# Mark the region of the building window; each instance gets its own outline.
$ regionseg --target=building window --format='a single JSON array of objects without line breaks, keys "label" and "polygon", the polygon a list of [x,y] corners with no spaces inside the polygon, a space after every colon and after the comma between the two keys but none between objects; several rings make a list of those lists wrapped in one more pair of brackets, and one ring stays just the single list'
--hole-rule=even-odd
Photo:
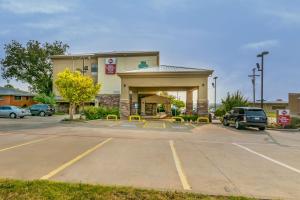
[{"label": "building window", "polygon": [[14,99],[17,100],[21,100],[21,96],[15,96]]},{"label": "building window", "polygon": [[98,64],[92,64],[91,67],[91,72],[93,73],[97,73],[98,71]]}]

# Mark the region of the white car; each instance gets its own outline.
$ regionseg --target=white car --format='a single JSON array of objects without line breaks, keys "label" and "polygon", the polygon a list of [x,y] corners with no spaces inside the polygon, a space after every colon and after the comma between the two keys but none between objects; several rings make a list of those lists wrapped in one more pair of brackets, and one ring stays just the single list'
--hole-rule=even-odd
[{"label": "white car", "polygon": [[22,109],[15,106],[0,106],[0,117],[6,117],[15,118],[19,117],[20,118],[25,118],[23,117],[27,116],[31,115],[30,111],[26,109]]}]

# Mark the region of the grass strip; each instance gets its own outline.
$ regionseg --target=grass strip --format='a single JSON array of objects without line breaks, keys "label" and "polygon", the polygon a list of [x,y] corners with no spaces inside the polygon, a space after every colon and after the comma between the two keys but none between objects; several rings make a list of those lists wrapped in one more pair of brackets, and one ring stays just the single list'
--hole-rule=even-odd
[{"label": "grass strip", "polygon": [[130,187],[107,186],[73,183],[65,183],[41,180],[27,181],[3,179],[0,179],[0,199],[3,200],[58,200],[78,199],[113,200],[180,200],[182,199],[195,200],[255,200],[253,198],[230,196],[213,196],[191,193],[171,191],[165,191],[141,189]]}]

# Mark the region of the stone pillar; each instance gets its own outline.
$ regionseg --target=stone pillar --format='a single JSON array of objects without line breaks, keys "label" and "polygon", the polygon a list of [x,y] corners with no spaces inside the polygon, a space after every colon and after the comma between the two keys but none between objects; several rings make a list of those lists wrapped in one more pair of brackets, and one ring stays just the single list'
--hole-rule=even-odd
[{"label": "stone pillar", "polygon": [[129,117],[128,116],[130,115],[130,108],[129,91],[129,86],[125,84],[122,80],[121,82],[121,91],[120,104],[119,109],[120,113],[120,117],[124,119]]},{"label": "stone pillar", "polygon": [[135,104],[138,104],[138,92],[135,90],[132,91],[131,99],[132,97],[131,102],[131,110],[130,108],[131,112],[131,115],[134,115],[138,113],[138,108],[135,107]]},{"label": "stone pillar", "polygon": [[165,112],[167,116],[172,116],[171,108],[171,104],[169,103],[164,105],[166,106],[163,108],[165,108]]},{"label": "stone pillar", "polygon": [[186,93],[186,114],[191,115],[193,112],[193,90],[187,90]]},{"label": "stone pillar", "polygon": [[145,100],[141,100],[141,115],[144,116],[145,114]]},{"label": "stone pillar", "polygon": [[202,85],[198,87],[197,92],[198,95],[197,100],[197,114],[201,116],[208,115],[208,101],[207,86],[204,82]]}]

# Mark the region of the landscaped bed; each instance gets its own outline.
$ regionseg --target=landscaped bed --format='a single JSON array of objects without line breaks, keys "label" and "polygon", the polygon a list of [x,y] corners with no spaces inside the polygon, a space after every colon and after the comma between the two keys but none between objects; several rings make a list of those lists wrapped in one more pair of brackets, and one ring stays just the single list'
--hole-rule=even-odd
[{"label": "landscaped bed", "polygon": [[170,199],[174,200],[185,199],[194,200],[192,199],[211,200],[248,200],[254,198],[238,197],[234,197],[230,196],[226,197],[222,196],[212,196],[197,194],[180,192],[162,191],[139,189],[134,188],[130,187],[119,187],[105,186],[82,184],[63,183],[46,181],[30,181],[8,180],[0,180],[0,199],[6,200],[13,199],[27,200],[48,199],[91,199],[116,200],[121,199],[140,200],[157,199],[161,200]]}]

